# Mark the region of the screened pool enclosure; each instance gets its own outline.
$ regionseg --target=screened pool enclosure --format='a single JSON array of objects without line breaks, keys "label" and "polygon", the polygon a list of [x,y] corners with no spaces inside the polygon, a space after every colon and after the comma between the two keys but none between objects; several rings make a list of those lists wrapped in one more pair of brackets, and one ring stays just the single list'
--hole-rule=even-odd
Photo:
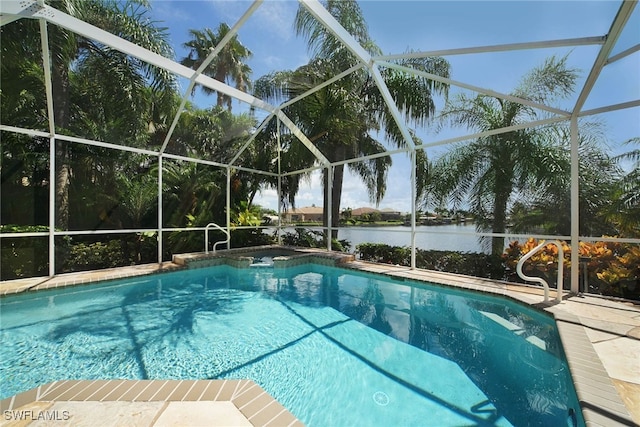
[{"label": "screened pool enclosure", "polygon": [[[155,254],[153,262],[165,262],[174,253],[204,249],[205,226],[212,221],[233,234],[261,228],[240,218],[250,210],[248,203],[273,194],[277,216],[265,227],[281,243],[284,211],[308,202],[296,198],[306,179],[316,183],[317,204],[324,207],[323,234],[339,236],[341,210],[352,207],[344,199],[343,183],[365,181],[357,190],[371,193],[373,201],[385,203],[384,185],[392,159],[399,166],[406,185],[388,184],[386,194],[402,194],[408,205],[394,208],[407,212],[404,229],[411,252],[410,267],[416,268],[417,235],[446,239],[438,230],[419,227],[422,210],[448,202],[469,208],[475,201],[464,199],[459,189],[451,193],[453,201],[429,192],[449,177],[434,177],[426,159],[444,158],[449,149],[487,141],[503,145],[502,152],[513,150],[505,141],[514,135],[553,134],[562,142],[549,143],[567,154],[566,192],[559,191],[558,217],[566,217],[566,233],[552,233],[538,224],[527,229],[476,227],[473,238],[564,240],[573,255],[581,253],[581,243],[611,242],[639,250],[638,220],[625,232],[591,232],[580,224],[593,219],[588,208],[600,188],[584,177],[609,173],[598,169],[586,149],[588,129],[603,134],[592,122],[606,122],[609,130],[605,152],[611,157],[622,158],[621,175],[637,178],[637,138],[640,134],[640,19],[636,1],[608,2],[566,2],[563,6],[597,20],[600,25],[585,29],[576,13],[559,16],[551,4],[539,3],[540,8],[549,7],[549,20],[519,15],[517,3],[421,2],[420,7],[444,8],[438,14],[424,17],[425,27],[397,23],[396,16],[416,14],[416,2],[360,2],[371,37],[346,24],[334,5],[312,0],[293,2],[236,2],[243,11],[215,17],[204,1],[196,8],[211,16],[208,26],[214,28],[223,20],[230,23],[213,48],[182,59],[163,48],[114,28],[111,22],[124,22],[142,12],[122,2],[120,10],[130,18],[103,16],[102,30],[94,9],[80,13],[71,1],[4,0],[0,2],[3,58],[1,131],[3,143],[2,186],[2,270],[20,270],[3,278],[56,275],[67,270],[62,267],[72,251],[92,251],[90,243],[70,249],[69,241],[125,239]],[[274,65],[249,86],[206,71],[234,43],[266,30],[271,20],[273,28],[286,29],[291,51],[251,48],[256,65],[271,60]],[[540,84],[522,77],[541,64],[577,70],[573,89],[562,96],[530,96],[526,90],[512,89],[519,82]],[[513,121],[497,119],[490,126],[459,115],[448,122],[438,115],[475,103],[526,112]],[[373,110],[351,115],[337,94],[346,92],[347,82],[359,81],[358,91],[348,94]],[[419,37],[431,20],[445,20],[461,37]],[[292,67],[306,72],[304,81],[282,80],[287,74],[273,71],[282,58],[301,58]],[[73,40],[80,53],[71,58],[66,76],[58,70],[61,40]],[[570,290],[579,292],[581,257],[569,256]],[[132,94],[126,103],[108,102],[108,91],[126,91],[129,85],[147,88]],[[202,87],[216,94],[207,99],[211,115],[199,114],[193,104]],[[347,148],[326,143],[334,134],[343,141],[357,129],[369,145],[357,141]],[[513,185],[503,223],[507,226],[519,196],[528,190]],[[146,94],[157,108],[138,117],[139,92]],[[62,105],[60,78],[80,87]],[[210,183],[208,202],[186,187]],[[178,94],[169,100],[154,95],[164,83]],[[405,41],[383,45],[389,32],[407,33]],[[109,70],[94,68],[94,53],[113,64]],[[131,64],[141,70],[134,85],[123,70]],[[523,32],[501,31],[496,20],[523,27]],[[295,39],[295,20],[300,39],[308,38],[310,50],[300,49]],[[483,14],[472,19],[457,19],[475,8],[481,5]],[[163,102],[172,102],[171,115],[157,113]],[[548,174],[560,176],[550,157],[546,164]],[[408,81],[416,85],[411,97],[401,90]],[[103,126],[85,117],[99,110]],[[17,258],[30,261],[31,266],[14,267]],[[421,97],[423,110],[416,110],[413,97]],[[313,112],[319,104],[335,115]],[[188,236],[193,245],[181,244],[177,236]],[[487,211],[486,219],[494,220],[497,212]],[[637,210],[637,198],[625,205]],[[327,249],[334,249],[332,239],[325,239]],[[533,211],[537,206],[523,204],[523,210]],[[182,176],[179,186],[174,179],[176,173]],[[478,25],[473,31],[461,26]],[[191,200],[176,194],[192,194]]]}]

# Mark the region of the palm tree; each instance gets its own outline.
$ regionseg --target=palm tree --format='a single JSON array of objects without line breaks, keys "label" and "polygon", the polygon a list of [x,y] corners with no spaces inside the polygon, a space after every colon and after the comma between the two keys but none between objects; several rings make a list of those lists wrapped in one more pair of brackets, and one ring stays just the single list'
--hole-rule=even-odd
[{"label": "palm tree", "polygon": [[[627,174],[623,176],[619,183],[619,189],[613,198],[614,202],[611,206],[608,216],[615,223],[622,234],[629,237],[636,237],[640,236],[640,149],[636,148],[628,152],[615,157],[614,159],[620,161],[631,161],[631,169]],[[640,146],[640,137],[636,137],[624,142],[628,145],[635,145]]]},{"label": "palm tree", "polygon": [[[89,117],[92,113],[101,114],[104,109],[77,108],[74,99],[79,100],[96,95],[92,89],[99,80],[102,88],[101,92],[109,101],[105,103],[95,103],[115,110],[119,107],[127,107],[126,111],[141,106],[144,96],[139,96],[144,87],[150,83],[154,90],[170,94],[174,88],[174,78],[168,73],[135,58],[129,57],[113,49],[59,27],[49,25],[49,46],[51,53],[52,88],[54,108],[54,122],[59,133],[86,134],[87,127],[94,131],[89,136],[99,133],[94,123],[104,123],[104,118]],[[172,57],[172,51],[166,37],[168,33],[147,18],[146,2],[142,0],[117,1],[113,0],[62,0],[52,3],[55,8],[162,55]],[[69,143],[56,141],[56,226],[68,229],[69,219],[69,190],[71,175],[70,165],[72,153]],[[19,43],[10,42],[15,36],[23,45],[29,42],[25,49],[34,52],[39,52],[39,39],[35,37],[25,38],[25,34],[37,34],[37,23],[20,20],[3,27],[3,45],[12,46]],[[31,56],[27,55],[18,61],[36,61]]]},{"label": "palm tree", "polygon": [[220,209],[214,209],[216,202],[220,202],[224,194],[221,188],[224,181],[224,177],[221,171],[210,166],[189,162],[177,161],[175,162],[165,162],[163,169],[163,179],[165,196],[164,200],[165,222],[164,226],[181,227],[192,225],[203,225],[212,220],[219,222],[220,218],[211,217],[217,212],[223,215]]},{"label": "palm tree", "polygon": [[[555,185],[562,175],[555,173],[566,169],[565,147],[548,137],[549,133],[546,128],[528,128],[479,138],[469,143],[458,145],[436,161],[432,167],[426,193],[433,195],[435,199],[424,198],[425,204],[439,204],[444,198],[456,207],[466,201],[475,217],[477,228],[481,231],[489,230],[495,233],[504,233],[507,225],[507,210],[513,194],[524,193],[533,188],[540,190]],[[441,116],[442,123],[481,132],[498,129],[532,121],[540,117],[534,108],[523,104],[482,94],[472,97],[462,93],[445,106]],[[556,99],[568,96],[572,91],[577,75],[576,70],[567,68],[567,56],[560,59],[552,57],[526,75],[512,95],[546,105]],[[491,244],[493,254],[501,254],[504,248],[504,237],[494,237]]]},{"label": "palm tree", "polygon": [[[621,175],[620,169],[614,160],[603,149],[602,142],[605,137],[599,123],[586,123],[580,122],[579,127],[581,131],[578,137],[579,163],[579,234],[592,236],[617,234],[614,224],[608,219],[606,214],[612,204],[612,195]],[[555,171],[556,177],[553,185],[543,186],[537,189],[531,189],[516,202],[510,212],[513,232],[541,232],[546,234],[567,235],[571,234],[571,203],[570,188],[571,184],[570,159],[570,131],[568,126],[557,125],[550,129],[549,138],[558,142],[563,148],[557,153],[565,159],[557,158],[563,169]]]},{"label": "palm tree", "polygon": [[[252,69],[244,62],[253,54],[234,36],[222,49],[210,64],[203,70],[204,74],[224,83],[234,82],[236,88],[246,92],[251,87],[250,76]],[[231,30],[226,23],[221,23],[216,32],[208,28],[202,30],[189,30],[192,39],[183,44],[189,50],[189,54],[180,62],[184,65],[195,69],[199,68],[210,53]],[[231,111],[232,101],[230,97],[222,93],[218,93],[217,106],[225,106]],[[209,88],[203,87],[204,93],[211,94],[216,91]]]},{"label": "palm tree", "polygon": [[[164,214],[163,227],[184,227],[204,225],[210,222],[222,223],[224,216],[224,210],[215,208],[224,205],[224,193],[222,189],[224,181],[223,173],[218,169],[209,166],[191,162],[182,161],[168,162],[163,163],[163,208]],[[170,252],[176,253],[187,252],[201,249],[202,237],[199,233],[171,233],[168,238]]]},{"label": "palm tree", "polygon": [[[0,27],[0,37],[2,41],[2,49],[0,49],[0,74],[2,95],[0,99],[2,110],[2,123],[20,127],[42,130],[47,130],[46,103],[44,81],[44,73],[42,65],[41,53],[38,48],[40,42],[37,21],[21,19]],[[6,140],[3,134],[3,147]]]},{"label": "palm tree", "polygon": [[142,173],[135,177],[127,176],[123,171],[116,174],[118,193],[118,197],[113,200],[120,214],[120,221],[125,222],[124,228],[141,228],[145,226],[145,220],[148,216],[152,216],[157,208],[157,177],[149,173]]},{"label": "palm tree", "polygon": [[[406,144],[380,92],[366,70],[355,72],[287,107],[285,112],[332,163],[366,155],[383,153],[387,150],[384,144],[372,137],[371,132],[382,130],[388,141],[397,146]],[[293,71],[281,71],[264,76],[256,82],[255,92],[258,97],[279,101],[294,98],[343,71],[357,64],[358,59],[301,5],[294,23],[298,34],[306,37],[312,58],[309,63]],[[435,112],[433,96],[447,93],[447,86],[434,81],[385,68],[381,73],[400,110],[412,124],[423,125]],[[328,1],[325,7],[354,38],[369,52],[374,55],[382,53],[370,38],[361,10],[355,1]],[[386,192],[386,172],[392,163],[388,156],[347,165],[349,169],[363,180],[373,201],[378,203]],[[332,226],[338,225],[345,164],[334,165],[332,192],[328,193],[329,177],[327,170],[323,170],[324,204],[325,210],[331,198]],[[290,170],[301,169],[315,164],[315,158],[290,136],[283,138],[284,148],[282,163]],[[425,58],[401,61],[402,65],[448,77],[449,65],[443,58]],[[300,179],[305,179],[304,175],[288,176],[285,187],[289,201],[293,203]],[[268,137],[275,135],[275,130],[269,126],[264,134]],[[323,225],[328,223],[326,210]]]}]

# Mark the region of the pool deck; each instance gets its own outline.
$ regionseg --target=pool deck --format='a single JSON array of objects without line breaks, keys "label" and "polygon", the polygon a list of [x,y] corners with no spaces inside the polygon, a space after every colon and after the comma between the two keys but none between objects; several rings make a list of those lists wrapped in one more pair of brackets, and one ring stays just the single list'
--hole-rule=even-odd
[{"label": "pool deck", "polygon": [[68,424],[76,427],[111,426],[152,426],[156,427],[177,426],[281,426],[302,427],[302,423],[253,381],[249,380],[96,380],[92,381],[59,381],[43,385],[2,402],[3,415],[0,426],[51,426]]},{"label": "pool deck", "polygon": [[[303,425],[251,380],[223,381],[114,381],[62,381],[42,386],[0,402],[2,413],[0,426],[88,425],[117,426],[121,425],[136,426],[199,425],[216,426]],[[351,258],[340,264],[344,267],[400,278],[418,280],[504,296],[552,313],[555,317],[586,422],[588,426],[640,426],[640,305],[590,296],[564,296],[560,303],[552,302],[556,292],[550,291],[551,303],[542,304],[542,289],[478,278],[405,267],[356,261]],[[0,295],[4,295],[177,270],[186,266],[169,262],[164,263],[59,275],[52,278],[35,278],[0,282]]]}]

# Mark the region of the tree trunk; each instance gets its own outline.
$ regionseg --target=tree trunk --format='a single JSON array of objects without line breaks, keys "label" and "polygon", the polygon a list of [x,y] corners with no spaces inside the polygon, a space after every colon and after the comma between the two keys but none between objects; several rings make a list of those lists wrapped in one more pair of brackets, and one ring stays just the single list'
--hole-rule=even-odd
[{"label": "tree trunk", "polygon": [[[55,174],[56,178],[55,185],[55,192],[56,226],[66,231],[69,226],[69,189],[71,172],[70,161],[70,155],[67,142],[56,140],[55,155]],[[54,122],[57,130],[69,128],[69,100],[70,96],[69,91],[69,76],[66,64],[60,64],[58,59],[52,54],[52,90],[54,109]]]},{"label": "tree trunk", "polygon": [[[493,216],[492,233],[504,233],[506,228],[506,211],[507,199],[502,195],[497,195],[494,207]],[[504,237],[492,237],[492,255],[499,255],[503,253],[504,249]]]},{"label": "tree trunk", "polygon": [[339,218],[341,197],[343,184],[344,172],[344,165],[342,164],[334,167],[334,178],[332,192],[332,227],[334,227],[332,231],[332,238],[337,239],[338,237],[338,231],[335,227],[339,227]]},{"label": "tree trunk", "polygon": [[[339,219],[340,205],[344,173],[344,165],[341,164],[334,167],[334,172],[333,181],[330,194],[329,191],[329,178],[326,168],[323,172],[323,209],[324,213],[323,218],[323,227],[328,227],[328,214],[327,210],[329,193],[331,198],[331,212],[332,220],[331,222],[332,228],[339,226]],[[345,150],[344,146],[338,146],[333,153],[332,161],[344,160]],[[332,239],[338,239],[338,229],[332,229]]]},{"label": "tree trunk", "polygon": [[[501,173],[503,174],[497,174],[493,212],[492,233],[505,233],[507,222],[507,206],[509,198],[512,192],[512,184],[511,186],[512,177],[508,174]],[[492,254],[497,255],[501,255],[504,251],[504,237],[492,237]],[[498,166],[504,170],[514,170],[508,166],[507,162],[504,166]]]}]

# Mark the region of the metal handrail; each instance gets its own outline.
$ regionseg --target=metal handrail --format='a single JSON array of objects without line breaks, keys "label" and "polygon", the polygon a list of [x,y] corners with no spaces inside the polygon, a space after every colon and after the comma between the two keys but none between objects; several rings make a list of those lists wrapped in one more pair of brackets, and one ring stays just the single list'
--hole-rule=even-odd
[{"label": "metal handrail", "polygon": [[[548,302],[549,298],[549,286],[546,280],[540,277],[534,277],[525,275],[522,270],[523,263],[530,258],[542,248],[548,244],[543,240],[540,244],[523,256],[518,262],[516,268],[517,274],[524,280],[538,283],[542,285],[544,289],[544,303]],[[563,279],[564,253],[561,242],[556,240],[549,243],[550,244],[554,244],[558,249],[558,261],[557,284],[557,290],[556,301],[560,302],[562,299]]]},{"label": "metal handrail", "polygon": [[209,239],[208,238],[209,227],[214,227],[220,231],[221,231],[227,236],[226,240],[216,242],[213,246],[213,252],[215,255],[216,247],[217,245],[223,243],[228,243],[230,240],[230,234],[228,231],[217,224],[213,222],[208,224],[205,228],[205,253],[207,254],[209,253],[208,246]]}]

